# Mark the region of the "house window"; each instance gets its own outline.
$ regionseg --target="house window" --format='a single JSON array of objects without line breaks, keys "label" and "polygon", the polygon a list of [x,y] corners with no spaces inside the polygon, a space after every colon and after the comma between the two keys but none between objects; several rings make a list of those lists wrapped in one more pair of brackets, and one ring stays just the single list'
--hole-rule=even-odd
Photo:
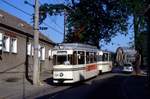
[{"label": "house window", "polygon": [[11,38],[11,42],[10,47],[12,53],[17,53],[17,38]]},{"label": "house window", "polygon": [[52,57],[52,51],[53,50],[49,49],[48,55],[51,59]]},{"label": "house window", "polygon": [[[34,44],[31,44],[31,54],[33,57],[34,53]],[[38,57],[41,57],[41,50],[40,52],[41,46],[39,44],[38,49]]]},{"label": "house window", "polygon": [[3,37],[2,33],[0,33],[0,51],[2,51],[2,41]]},{"label": "house window", "polygon": [[40,49],[41,55],[40,53],[41,57],[41,60],[45,60],[45,47],[41,47]]},{"label": "house window", "polygon": [[3,51],[8,52],[10,51],[10,37],[8,36],[3,36]]},{"label": "house window", "polygon": [[[34,56],[34,52],[35,48],[34,50],[34,44],[31,44],[31,55]],[[40,48],[40,44],[38,47],[38,57],[40,57],[40,50],[39,52]]]},{"label": "house window", "polygon": [[27,44],[27,55],[31,55],[32,50],[32,46],[30,42]]},{"label": "house window", "polygon": [[32,57],[34,54],[34,47],[35,46],[31,45],[31,51]]},{"label": "house window", "polygon": [[41,58],[41,54],[42,52],[40,44],[39,46],[38,53],[38,57]]},{"label": "house window", "polygon": [[[45,47],[41,47],[41,45],[39,45],[38,56],[40,59],[41,60],[45,60]],[[34,48],[31,44],[31,53],[33,57],[34,54]],[[30,50],[30,47],[29,48]]]}]

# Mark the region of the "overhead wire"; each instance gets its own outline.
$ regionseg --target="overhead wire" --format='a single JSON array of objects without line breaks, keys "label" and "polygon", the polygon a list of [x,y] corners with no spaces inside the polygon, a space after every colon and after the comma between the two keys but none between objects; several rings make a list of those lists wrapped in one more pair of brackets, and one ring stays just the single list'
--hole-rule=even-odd
[{"label": "overhead wire", "polygon": [[[56,29],[44,22],[43,23],[43,24],[49,27],[55,31],[63,35],[65,33],[63,33]],[[59,25],[57,23],[53,22],[52,18],[51,20],[50,17],[48,17],[52,22],[56,24],[57,27],[59,27]],[[41,1],[39,1],[39,4],[42,5]]]},{"label": "overhead wire", "polygon": [[[48,17],[50,21],[51,19],[51,23],[52,22],[58,27],[62,29],[64,29],[58,24],[57,23],[57,22],[52,19],[49,17]],[[40,5],[42,5],[41,1],[39,1]],[[55,3],[56,3],[56,2],[55,1]]]},{"label": "overhead wire", "polygon": [[52,27],[44,22],[43,23],[43,24],[49,27],[55,31],[63,35],[63,33],[56,29]]},{"label": "overhead wire", "polygon": [[16,9],[29,16],[31,16],[33,15],[29,13],[24,11],[24,10],[21,9],[12,4],[7,1],[3,0],[1,0],[1,1],[10,6]]},{"label": "overhead wire", "polygon": [[[0,0],[3,2],[8,5],[12,7],[25,14],[29,16],[33,16],[33,15],[17,7],[9,2],[5,0]],[[44,24],[53,30],[62,35],[63,33],[49,25],[44,22],[42,23]]]}]

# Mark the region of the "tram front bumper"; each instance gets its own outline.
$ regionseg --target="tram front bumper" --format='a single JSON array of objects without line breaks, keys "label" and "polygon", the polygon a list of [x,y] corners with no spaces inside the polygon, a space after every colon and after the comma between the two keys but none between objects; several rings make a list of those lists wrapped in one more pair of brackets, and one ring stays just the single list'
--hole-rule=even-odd
[{"label": "tram front bumper", "polygon": [[53,83],[74,83],[74,80],[72,79],[53,79]]},{"label": "tram front bumper", "polygon": [[54,71],[53,74],[53,82],[56,83],[65,83],[66,82],[71,83],[73,80],[73,73],[70,71],[62,71],[64,72],[60,71]]}]

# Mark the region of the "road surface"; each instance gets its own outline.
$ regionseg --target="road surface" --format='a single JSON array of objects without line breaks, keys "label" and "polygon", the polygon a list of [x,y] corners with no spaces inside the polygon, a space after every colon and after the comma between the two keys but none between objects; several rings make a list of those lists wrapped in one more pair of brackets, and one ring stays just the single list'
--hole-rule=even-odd
[{"label": "road surface", "polygon": [[[68,85],[67,84],[63,85],[54,85],[50,88],[52,89],[47,90],[47,93],[43,95],[37,94],[39,95],[34,95],[37,96],[33,98],[40,99],[136,99],[150,99],[149,96],[149,94],[144,91],[144,93],[142,90],[146,90],[145,87],[142,86],[142,87],[138,85],[144,85],[143,81],[144,82],[146,81],[146,77],[144,76],[140,76],[138,77],[127,74],[108,73],[106,74],[100,75],[96,77],[86,81]],[[50,81],[49,84],[51,84]],[[34,97],[29,97],[32,98]],[[142,93],[140,92],[142,91]]]}]

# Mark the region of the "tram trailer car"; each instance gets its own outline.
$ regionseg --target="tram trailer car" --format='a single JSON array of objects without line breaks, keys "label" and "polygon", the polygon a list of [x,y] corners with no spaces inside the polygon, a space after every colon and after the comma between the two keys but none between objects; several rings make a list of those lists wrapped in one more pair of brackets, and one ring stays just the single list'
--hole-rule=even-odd
[{"label": "tram trailer car", "polygon": [[112,71],[112,66],[113,68],[112,63],[112,53],[108,51],[106,51],[98,50],[97,55],[97,64],[99,72],[102,73],[108,72]]}]

